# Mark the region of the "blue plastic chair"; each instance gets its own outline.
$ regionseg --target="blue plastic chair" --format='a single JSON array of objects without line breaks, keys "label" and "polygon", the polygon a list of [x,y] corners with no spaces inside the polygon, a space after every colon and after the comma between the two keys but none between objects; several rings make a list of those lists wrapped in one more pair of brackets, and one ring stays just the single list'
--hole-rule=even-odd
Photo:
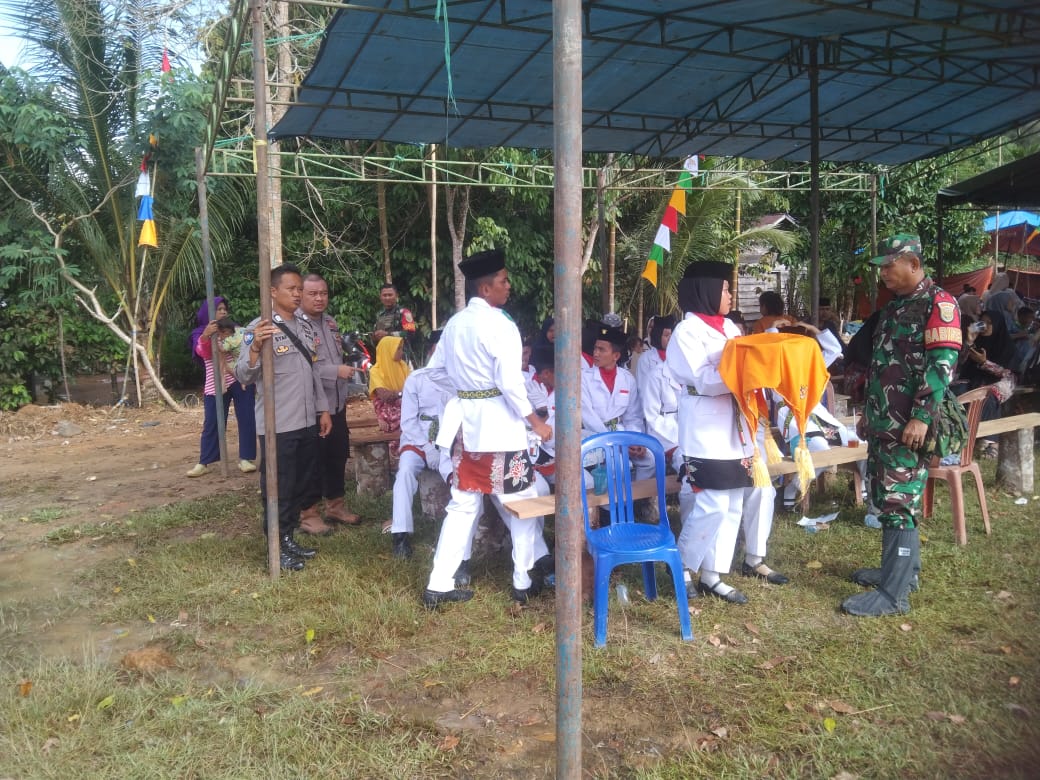
[{"label": "blue plastic chair", "polygon": [[[642,563],[645,592],[648,600],[656,600],[657,586],[654,562],[666,563],[671,572],[676,596],[682,639],[688,641],[693,639],[681,559],[674,535],[670,529],[665,501],[665,456],[662,446],[653,436],[626,430],[596,434],[582,441],[582,462],[587,463],[601,452],[606,473],[608,502],[606,508],[610,513],[610,524],[598,529],[591,528],[587,493],[583,491],[584,523],[587,547],[594,563],[594,634],[596,647],[604,647],[606,642],[610,574],[616,566],[629,563]],[[649,523],[637,521],[633,507],[631,466],[628,449],[632,446],[643,446],[654,456],[659,522]]]}]

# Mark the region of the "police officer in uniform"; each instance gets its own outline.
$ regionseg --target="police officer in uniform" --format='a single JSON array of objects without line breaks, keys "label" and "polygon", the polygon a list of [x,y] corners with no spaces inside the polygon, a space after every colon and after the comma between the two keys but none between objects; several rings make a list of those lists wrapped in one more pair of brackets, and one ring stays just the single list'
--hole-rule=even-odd
[{"label": "police officer in uniform", "polygon": [[909,612],[908,596],[920,569],[920,544],[918,526],[922,497],[927,477],[927,459],[920,451],[952,378],[962,339],[958,302],[925,275],[920,237],[912,234],[896,234],[883,243],[884,254],[870,261],[880,267],[880,277],[895,297],[882,311],[873,335],[873,350],[865,387],[866,406],[857,434],[869,443],[868,462],[873,504],[881,509],[878,516],[883,528],[881,567],[855,571],[853,581],[876,589],[849,597],[841,605],[847,613],[858,616],[876,616]]},{"label": "police officer in uniform", "polygon": [[299,526],[301,509],[309,493],[317,458],[319,437],[328,436],[332,423],[314,349],[316,334],[311,323],[296,314],[301,302],[303,282],[299,270],[291,264],[282,264],[271,271],[272,322],[258,318],[247,326],[240,355],[235,367],[235,376],[244,385],[256,383],[257,389],[255,412],[260,436],[260,482],[264,514],[264,530],[267,534],[267,503],[265,435],[269,433],[264,415],[264,396],[261,378],[262,345],[270,339],[273,345],[275,406],[275,430],[277,457],[278,502],[281,569],[298,571],[304,567],[304,560],[315,556],[316,550],[298,545],[292,536]]},{"label": "police officer in uniform", "polygon": [[319,274],[311,273],[304,276],[301,306],[297,313],[302,319],[309,320],[314,327],[318,369],[321,376],[332,419],[332,429],[327,437],[318,440],[318,466],[314,473],[310,493],[301,512],[300,530],[307,534],[328,535],[333,529],[322,520],[318,503],[325,498],[325,521],[353,525],[360,524],[360,517],[344,508],[345,478],[345,466],[349,451],[349,435],[345,412],[348,380],[354,377],[356,369],[343,363],[340,332],[335,319],[326,312],[329,296],[327,283]]}]

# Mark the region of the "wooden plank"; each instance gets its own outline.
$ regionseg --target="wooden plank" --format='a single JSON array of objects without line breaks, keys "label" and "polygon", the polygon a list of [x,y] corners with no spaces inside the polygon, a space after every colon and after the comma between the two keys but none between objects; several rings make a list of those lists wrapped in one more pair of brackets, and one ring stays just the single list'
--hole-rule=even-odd
[{"label": "wooden plank", "polygon": [[977,436],[985,437],[1017,430],[1040,426],[1040,412],[1032,412],[992,420],[980,421]]},{"label": "wooden plank", "polygon": [[[867,447],[862,443],[856,447],[833,447],[827,450],[811,452],[814,468],[818,469],[861,461],[867,459]],[[979,436],[991,435],[1040,426],[1040,411],[981,422],[978,431]],[[503,505],[521,519],[553,514],[555,510],[555,496],[547,496],[509,501],[503,498]],[[646,498],[655,495],[655,479],[633,481],[633,494],[635,498]],[[795,461],[786,456],[780,463],[768,465],[770,476],[796,473]],[[607,497],[587,491],[589,506],[600,506],[607,504]],[[669,474],[665,488],[666,494],[677,493],[679,488],[677,477]]]},{"label": "wooden plank", "polygon": [[[502,504],[520,519],[526,519],[553,514],[555,510],[555,495],[550,495],[531,498],[509,500],[509,496],[500,496]],[[656,495],[656,478],[636,480],[632,482],[632,493],[634,499],[650,498]],[[587,490],[586,494],[589,507],[602,506],[608,503],[608,494],[596,494],[591,490]],[[673,494],[678,492],[680,486],[676,475],[666,475],[665,494]]]},{"label": "wooden plank", "polygon": [[401,433],[399,430],[391,432],[385,432],[377,428],[366,428],[356,432],[351,431],[349,438],[351,445],[361,445],[377,443],[384,443],[398,441]]}]

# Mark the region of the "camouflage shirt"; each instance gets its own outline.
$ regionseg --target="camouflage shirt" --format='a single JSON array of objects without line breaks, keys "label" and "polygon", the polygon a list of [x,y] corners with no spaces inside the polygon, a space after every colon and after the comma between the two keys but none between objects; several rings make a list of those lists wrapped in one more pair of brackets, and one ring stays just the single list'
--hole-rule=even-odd
[{"label": "camouflage shirt", "polygon": [[898,439],[911,417],[930,425],[939,403],[951,381],[962,339],[959,311],[956,300],[926,277],[909,295],[894,298],[883,310],[873,335],[873,350],[865,391],[867,428],[872,434],[888,440]]},{"label": "camouflage shirt", "polygon": [[416,331],[416,326],[413,315],[408,309],[396,305],[388,309],[382,309],[377,316],[371,331],[383,331],[392,336],[407,337]]}]

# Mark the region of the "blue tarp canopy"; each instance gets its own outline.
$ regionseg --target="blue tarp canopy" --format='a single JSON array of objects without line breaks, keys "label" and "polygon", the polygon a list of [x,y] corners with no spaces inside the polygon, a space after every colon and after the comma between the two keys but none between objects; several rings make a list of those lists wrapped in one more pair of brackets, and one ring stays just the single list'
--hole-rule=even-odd
[{"label": "blue tarp canopy", "polygon": [[983,230],[987,232],[992,232],[996,230],[1026,226],[1034,228],[1040,225],[1040,214],[1024,211],[1009,211],[985,218],[983,221]]},{"label": "blue tarp canopy", "polygon": [[[679,157],[694,153],[762,159],[810,159],[810,65],[818,62],[821,158],[899,164],[971,144],[1040,118],[1040,5],[996,0],[748,0],[680,2],[673,0],[587,1],[583,6],[583,151],[629,152],[659,157]],[[331,20],[316,60],[285,117],[271,130],[271,138],[315,137],[437,143],[460,147],[553,147],[552,0],[477,0],[418,3],[413,0],[375,0],[367,5],[342,7]],[[448,14],[446,25],[435,18],[439,6]]]}]

